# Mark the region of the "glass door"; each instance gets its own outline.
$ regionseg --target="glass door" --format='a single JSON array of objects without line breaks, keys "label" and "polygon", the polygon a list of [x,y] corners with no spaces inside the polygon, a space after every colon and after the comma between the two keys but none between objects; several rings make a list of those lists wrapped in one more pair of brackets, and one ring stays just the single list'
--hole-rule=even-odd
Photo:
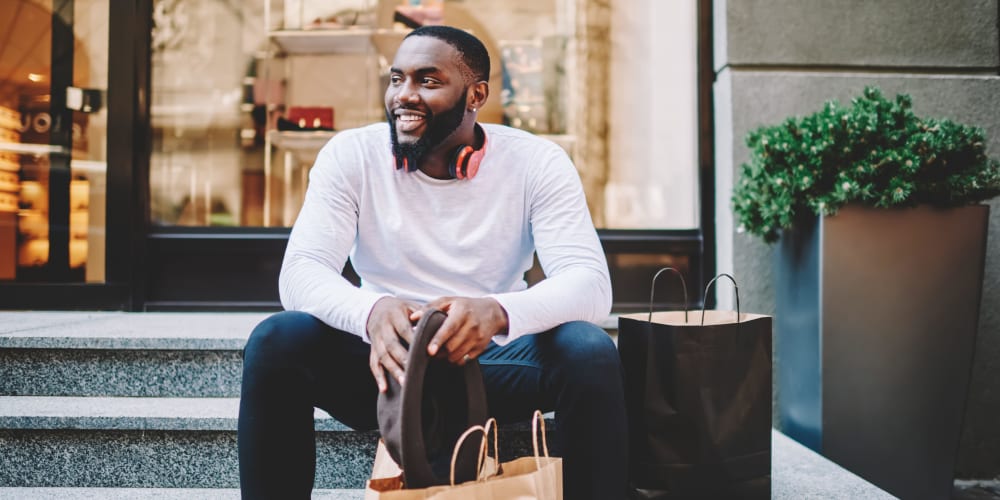
[{"label": "glass door", "polygon": [[105,283],[107,152],[107,113],[105,103],[108,78],[109,0],[5,0],[0,7],[0,284],[23,283]]}]

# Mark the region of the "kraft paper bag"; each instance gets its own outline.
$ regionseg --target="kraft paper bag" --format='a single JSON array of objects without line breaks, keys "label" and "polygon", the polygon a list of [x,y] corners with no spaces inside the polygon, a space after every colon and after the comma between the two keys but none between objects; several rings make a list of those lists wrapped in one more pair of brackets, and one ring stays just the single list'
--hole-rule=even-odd
[{"label": "kraft paper bag", "polygon": [[[562,458],[549,456],[544,433],[544,419],[541,412],[535,412],[532,427],[535,456],[523,457],[494,466],[488,458],[487,439],[491,425],[494,431],[494,457],[498,457],[495,423],[492,419],[487,425],[470,427],[456,445],[456,449],[470,436],[476,433],[482,433],[481,453],[482,457],[479,478],[465,483],[414,489],[404,489],[402,482],[402,473],[389,457],[388,452],[383,450],[381,461],[377,450],[372,479],[368,481],[364,500],[490,500],[513,499],[562,500]],[[539,428],[541,432],[542,453],[539,450]]]},{"label": "kraft paper bag", "polygon": [[379,492],[386,492],[400,490],[403,488],[402,471],[390,456],[383,440],[379,438],[371,476],[367,483],[365,493],[364,500],[377,500],[379,498]]},{"label": "kraft paper bag", "polygon": [[[770,498],[772,317],[763,315],[740,313],[737,290],[737,311],[675,311],[624,315],[619,318],[618,348],[623,366],[630,441],[630,481],[637,498],[688,498],[693,497]],[[723,273],[711,281],[708,288],[720,277],[733,278]]]}]

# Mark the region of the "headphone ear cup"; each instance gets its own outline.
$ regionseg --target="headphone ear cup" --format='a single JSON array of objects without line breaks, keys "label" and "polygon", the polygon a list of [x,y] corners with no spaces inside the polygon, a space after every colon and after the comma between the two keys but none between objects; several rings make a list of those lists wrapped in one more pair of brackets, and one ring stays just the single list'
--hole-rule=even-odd
[{"label": "headphone ear cup", "polygon": [[468,162],[475,152],[471,146],[463,145],[456,149],[449,164],[449,173],[453,178],[462,179],[472,178],[468,174]]},{"label": "headphone ear cup", "polygon": [[466,178],[471,179],[476,176],[480,166],[483,157],[484,157],[486,148],[484,144],[479,150],[472,150],[465,161],[466,165],[464,166]]}]

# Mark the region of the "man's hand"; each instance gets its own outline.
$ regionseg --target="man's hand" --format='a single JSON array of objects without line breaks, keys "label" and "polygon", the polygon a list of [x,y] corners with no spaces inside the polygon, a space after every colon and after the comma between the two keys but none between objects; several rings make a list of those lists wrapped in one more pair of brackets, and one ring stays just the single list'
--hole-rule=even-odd
[{"label": "man's hand", "polygon": [[396,378],[401,386],[404,382],[404,372],[408,354],[407,350],[400,342],[400,338],[404,339],[408,344],[412,342],[412,316],[416,313],[418,305],[388,296],[378,300],[372,309],[366,325],[366,330],[372,346],[369,363],[380,392],[385,392],[388,388],[385,378],[385,370]]},{"label": "man's hand", "polygon": [[505,333],[509,325],[507,313],[494,298],[443,297],[432,302],[423,309],[410,317],[418,320],[426,309],[436,308],[449,315],[428,345],[428,354],[434,357],[443,346],[449,362],[463,366],[468,359],[475,358],[485,350],[494,335]]}]

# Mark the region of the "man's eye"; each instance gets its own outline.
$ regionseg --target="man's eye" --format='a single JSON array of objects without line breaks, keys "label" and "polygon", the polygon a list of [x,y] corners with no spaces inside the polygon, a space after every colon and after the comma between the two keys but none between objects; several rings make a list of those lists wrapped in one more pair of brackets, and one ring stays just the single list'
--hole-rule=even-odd
[{"label": "man's eye", "polygon": [[390,83],[394,84],[398,84],[402,81],[402,77],[398,75],[392,75],[390,78]]},{"label": "man's eye", "polygon": [[434,79],[430,78],[424,78],[422,81],[424,85],[438,85],[440,82]]}]

